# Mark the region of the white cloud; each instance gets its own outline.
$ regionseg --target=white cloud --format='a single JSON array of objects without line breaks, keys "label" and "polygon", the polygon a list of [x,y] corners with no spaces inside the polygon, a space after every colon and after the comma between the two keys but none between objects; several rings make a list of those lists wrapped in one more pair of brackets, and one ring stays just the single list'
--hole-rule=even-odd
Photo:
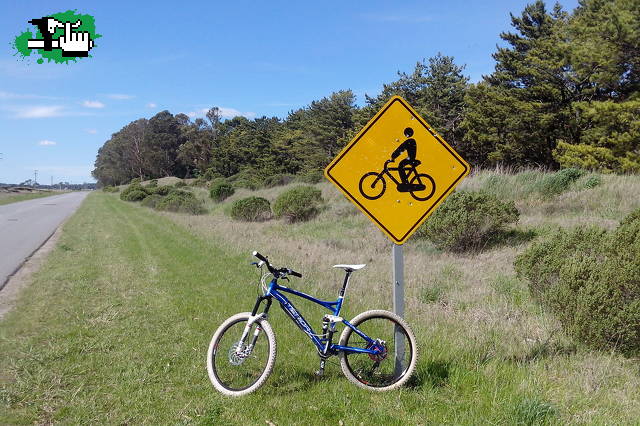
[{"label": "white cloud", "polygon": [[86,100],[82,102],[82,104],[83,106],[89,108],[104,108],[105,106],[106,105],[99,101],[94,101]]},{"label": "white cloud", "polygon": [[146,104],[146,107],[149,108],[156,108],[157,106],[157,104],[152,102],[150,102]]},{"label": "white cloud", "polygon": [[53,141],[47,140],[41,140],[38,144],[38,145],[43,146],[52,146],[57,145],[57,143]]},{"label": "white cloud", "polygon": [[61,106],[54,105],[56,106],[32,106],[17,108],[13,108],[14,114],[13,118],[42,118],[55,117],[64,115],[63,110],[65,109]]},{"label": "white cloud", "polygon": [[20,94],[2,91],[0,91],[0,99],[60,99],[58,98],[49,96],[45,96],[30,94]]},{"label": "white cloud", "polygon": [[131,99],[136,97],[134,95],[122,94],[107,94],[106,96],[111,99],[122,100],[126,100]]},{"label": "white cloud", "polygon": [[97,132],[97,130],[95,129],[87,129],[86,132],[90,134],[96,134]]},{"label": "white cloud", "polygon": [[[218,107],[220,116],[222,118],[232,118],[238,116],[243,116],[247,118],[255,118],[256,113],[252,112],[242,112],[236,109],[232,108],[222,107]],[[191,118],[200,118],[205,117],[207,112],[210,108],[205,108],[185,113]]]}]

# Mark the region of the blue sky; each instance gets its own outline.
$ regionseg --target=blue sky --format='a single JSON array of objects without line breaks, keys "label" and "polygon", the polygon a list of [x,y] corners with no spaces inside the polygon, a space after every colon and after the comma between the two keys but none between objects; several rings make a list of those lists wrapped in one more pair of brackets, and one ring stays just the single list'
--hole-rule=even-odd
[{"label": "blue sky", "polygon": [[[352,89],[362,104],[365,94],[377,95],[383,83],[395,80],[397,71],[411,71],[416,62],[441,52],[455,57],[457,64],[466,64],[466,73],[474,82],[492,71],[494,64],[491,54],[500,41],[499,32],[511,29],[509,13],[519,14],[528,2],[519,0],[358,2],[336,1],[236,1],[230,2],[202,1],[108,1],[60,2],[61,6],[52,6],[52,1],[5,1],[0,16],[0,146],[0,182],[20,182],[32,177],[34,168],[39,170],[39,181],[93,182],[90,174],[97,151],[110,135],[137,118],[149,117],[165,109],[195,116],[212,106],[220,107],[224,115],[287,117],[287,113],[340,89]],[[95,16],[99,38],[90,57],[71,64],[37,64],[33,55],[24,61],[13,55],[12,40],[23,31],[36,29],[26,21],[70,9]],[[577,6],[577,0],[560,1],[568,11]]]}]

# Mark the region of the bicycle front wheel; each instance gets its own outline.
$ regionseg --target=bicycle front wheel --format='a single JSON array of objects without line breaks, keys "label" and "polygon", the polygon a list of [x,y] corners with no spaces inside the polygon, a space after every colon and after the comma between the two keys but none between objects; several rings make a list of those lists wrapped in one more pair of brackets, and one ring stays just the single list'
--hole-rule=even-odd
[{"label": "bicycle front wheel", "polygon": [[378,348],[379,354],[371,354],[346,351],[341,354],[341,364],[342,370],[348,380],[360,387],[377,391],[383,391],[395,389],[403,385],[409,378],[415,369],[417,358],[417,347],[415,337],[413,333],[406,322],[396,314],[382,310],[374,310],[364,312],[355,317],[350,323],[374,341],[368,341],[346,326],[340,338],[340,345],[364,349]]},{"label": "bicycle front wheel", "polygon": [[276,354],[276,342],[274,333],[269,323],[264,319],[258,320],[247,328],[248,321],[251,317],[251,313],[247,312],[234,315],[225,321],[214,334],[209,346],[207,358],[207,369],[211,382],[218,391],[228,396],[239,396],[249,394],[262,386],[269,376],[274,366]]},{"label": "bicycle front wheel", "polygon": [[386,187],[386,183],[384,177],[380,173],[374,172],[369,172],[362,176],[359,182],[359,188],[361,195],[370,200],[375,200],[379,198],[384,194]]}]

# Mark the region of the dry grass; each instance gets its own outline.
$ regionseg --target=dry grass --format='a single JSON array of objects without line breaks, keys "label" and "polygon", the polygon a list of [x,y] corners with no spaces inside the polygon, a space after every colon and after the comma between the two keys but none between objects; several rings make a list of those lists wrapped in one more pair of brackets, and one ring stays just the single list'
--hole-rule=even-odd
[{"label": "dry grass", "polygon": [[[529,242],[500,246],[480,253],[460,255],[437,251],[429,242],[413,238],[405,246],[406,315],[421,338],[427,358],[464,362],[484,368],[499,368],[500,363],[512,363],[528,371],[528,378],[522,384],[523,392],[540,392],[560,410],[562,422],[587,423],[615,417],[625,422],[640,418],[640,398],[636,392],[640,385],[636,363],[613,354],[591,353],[578,347],[560,332],[558,323],[531,300],[526,285],[514,276],[513,259]],[[222,204],[209,203],[212,213],[207,216],[191,216],[165,213],[174,221],[209,239],[216,240],[235,251],[249,252],[256,250],[268,255],[276,264],[289,266],[304,273],[304,280],[292,282],[292,286],[328,299],[335,297],[342,278],[340,271],[331,269],[331,265],[339,263],[368,263],[367,268],[355,274],[347,297],[350,314],[369,308],[391,308],[391,242],[329,183],[318,184],[327,203],[327,208],[316,218],[306,223],[290,224],[275,220],[263,223],[234,222],[223,211],[234,200],[253,194],[272,201],[291,185],[254,191],[241,189]],[[540,236],[562,226],[595,225],[611,228],[630,211],[640,206],[636,195],[640,190],[640,178],[633,176],[602,176],[603,184],[593,189],[580,189],[579,182],[569,191],[548,200],[535,192],[535,184],[544,177],[544,171],[532,170],[517,174],[499,171],[479,172],[465,181],[461,188],[473,190],[483,189],[491,191],[502,198],[514,200],[521,214],[518,230],[533,230]],[[496,386],[501,386],[496,375]]]}]

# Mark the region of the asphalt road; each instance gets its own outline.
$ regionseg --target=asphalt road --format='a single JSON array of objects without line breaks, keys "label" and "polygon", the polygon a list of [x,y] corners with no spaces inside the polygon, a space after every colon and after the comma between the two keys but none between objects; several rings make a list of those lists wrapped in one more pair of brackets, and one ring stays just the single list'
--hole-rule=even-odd
[{"label": "asphalt road", "polygon": [[24,261],[46,241],[66,218],[75,212],[89,192],[73,192],[65,194],[14,203],[0,206],[0,289],[4,286],[9,277],[22,265]]}]

